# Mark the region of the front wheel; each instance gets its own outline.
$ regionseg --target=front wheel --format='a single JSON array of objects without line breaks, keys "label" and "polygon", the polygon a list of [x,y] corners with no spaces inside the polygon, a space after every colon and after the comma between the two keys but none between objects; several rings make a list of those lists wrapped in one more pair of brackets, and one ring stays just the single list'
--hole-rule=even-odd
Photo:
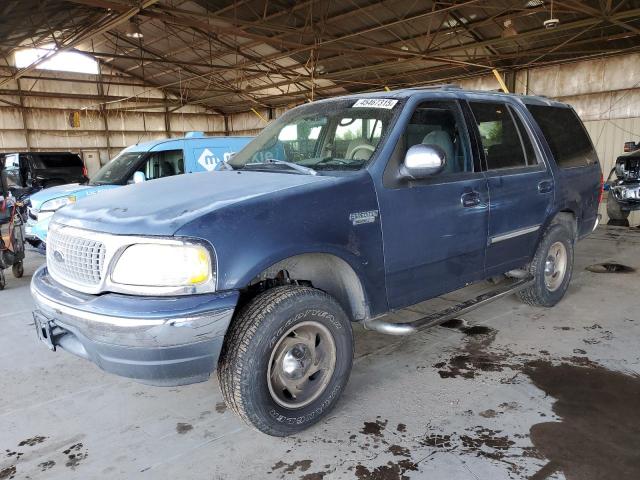
[{"label": "front wheel", "polygon": [[550,225],[539,244],[535,255],[530,265],[530,272],[534,279],[534,284],[518,293],[518,297],[525,303],[536,306],[552,307],[562,299],[568,287],[572,275],[574,255],[574,236],[566,225],[558,223]]},{"label": "front wheel", "polygon": [[606,204],[607,212],[609,219],[614,220],[624,220],[628,218],[630,214],[630,211],[622,209],[620,204],[611,191],[609,191]]},{"label": "front wheel", "polygon": [[353,339],[350,321],[341,307],[333,297],[317,289],[294,285],[274,288],[255,297],[240,313],[227,332],[218,367],[218,376],[223,396],[227,405],[249,425],[264,433],[275,436],[287,436],[303,430],[320,420],[334,407],[346,384],[351,370],[353,354]]}]

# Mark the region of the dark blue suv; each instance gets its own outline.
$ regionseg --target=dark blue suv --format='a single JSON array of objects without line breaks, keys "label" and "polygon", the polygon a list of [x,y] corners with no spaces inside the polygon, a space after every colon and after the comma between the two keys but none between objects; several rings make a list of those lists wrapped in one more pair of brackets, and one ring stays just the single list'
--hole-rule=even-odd
[{"label": "dark blue suv", "polygon": [[[95,363],[103,370],[159,386],[202,382],[216,369],[227,405],[250,425],[270,435],[288,435],[312,425],[333,408],[344,388],[351,369],[353,349],[351,322],[362,322],[366,328],[390,334],[410,334],[513,292],[528,304],[551,307],[563,297],[571,277],[575,242],[595,229],[602,186],[600,166],[590,140],[576,113],[567,105],[543,99],[442,87],[350,96],[316,102],[293,109],[274,122],[226,164],[224,171],[187,175],[119,188],[60,210],[51,221],[47,262],[33,277],[34,317],[39,337],[53,350],[59,347]],[[384,314],[499,275],[503,280],[486,293],[411,323],[392,323]]]}]

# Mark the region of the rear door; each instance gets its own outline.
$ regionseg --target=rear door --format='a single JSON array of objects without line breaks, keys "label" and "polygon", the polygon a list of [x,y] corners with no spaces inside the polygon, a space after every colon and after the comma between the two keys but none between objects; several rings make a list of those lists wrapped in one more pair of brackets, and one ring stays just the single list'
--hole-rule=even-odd
[{"label": "rear door", "polygon": [[587,132],[574,110],[566,106],[527,105],[527,108],[540,128],[557,166],[556,173],[556,183],[558,187],[556,194],[556,201],[560,209],[567,209],[575,212],[578,223],[578,235],[582,236],[590,233],[595,223],[598,209],[600,192],[601,170],[597,155]]},{"label": "rear door", "polygon": [[489,192],[489,228],[486,261],[487,276],[523,266],[534,253],[541,228],[553,205],[554,195],[553,176],[549,166],[545,164],[542,153],[532,137],[532,132],[519,108],[500,101],[469,100],[469,105],[476,123],[476,132],[482,146]]},{"label": "rear door", "polygon": [[240,151],[250,140],[250,138],[238,137],[218,137],[198,140],[186,140],[189,160],[187,171],[191,172],[210,171],[224,169],[223,162],[227,162],[232,156]]},{"label": "rear door", "polygon": [[[453,100],[420,102],[415,108],[399,140],[384,173],[382,189],[378,192],[384,247],[388,303],[391,308],[404,307],[461,287],[468,283],[483,277],[488,217],[488,196],[487,183],[474,154],[463,113],[458,102]],[[409,148],[417,144],[433,145],[444,151],[447,158],[444,172],[425,179],[408,181],[398,177],[398,171]]]}]

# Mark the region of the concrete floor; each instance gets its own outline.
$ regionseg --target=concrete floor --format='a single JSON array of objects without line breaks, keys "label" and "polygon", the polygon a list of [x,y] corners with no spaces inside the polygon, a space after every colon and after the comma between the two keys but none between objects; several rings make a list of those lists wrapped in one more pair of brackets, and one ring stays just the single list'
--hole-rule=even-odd
[{"label": "concrete floor", "polygon": [[[407,339],[388,337],[356,329],[357,354],[350,383],[337,408],[324,421],[300,435],[285,439],[270,438],[250,430],[224,407],[215,377],[206,383],[178,388],[153,388],[105,374],[91,364],[61,351],[52,353],[37,341],[30,316],[29,276],[42,261],[41,257],[29,256],[24,280],[8,279],[7,290],[0,292],[0,382],[0,478],[63,479],[120,478],[239,479],[452,479],[640,479],[639,441],[640,371],[638,340],[640,336],[640,285],[638,273],[598,274],[584,270],[590,264],[612,260],[640,269],[640,229],[602,227],[578,246],[574,278],[565,300],[553,309],[530,308],[511,296],[465,316],[466,323],[484,328],[471,329],[438,327]],[[406,319],[463,295],[459,293],[396,314]]]}]

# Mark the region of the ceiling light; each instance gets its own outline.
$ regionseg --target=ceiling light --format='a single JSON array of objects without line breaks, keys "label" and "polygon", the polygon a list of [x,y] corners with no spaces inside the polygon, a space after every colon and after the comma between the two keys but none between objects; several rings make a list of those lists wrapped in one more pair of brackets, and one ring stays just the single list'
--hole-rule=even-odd
[{"label": "ceiling light", "polygon": [[144,36],[139,26],[132,18],[127,25],[125,32],[125,35],[130,38],[139,39],[144,37],[142,36]]},{"label": "ceiling light", "polygon": [[554,17],[553,12],[553,0],[551,0],[550,7],[550,17],[549,19],[544,21],[543,25],[545,29],[553,29],[557,27],[560,22],[560,20],[559,19]]},{"label": "ceiling light", "polygon": [[400,48],[402,49],[400,50],[407,51],[409,50],[409,47],[406,45],[402,45]]}]

